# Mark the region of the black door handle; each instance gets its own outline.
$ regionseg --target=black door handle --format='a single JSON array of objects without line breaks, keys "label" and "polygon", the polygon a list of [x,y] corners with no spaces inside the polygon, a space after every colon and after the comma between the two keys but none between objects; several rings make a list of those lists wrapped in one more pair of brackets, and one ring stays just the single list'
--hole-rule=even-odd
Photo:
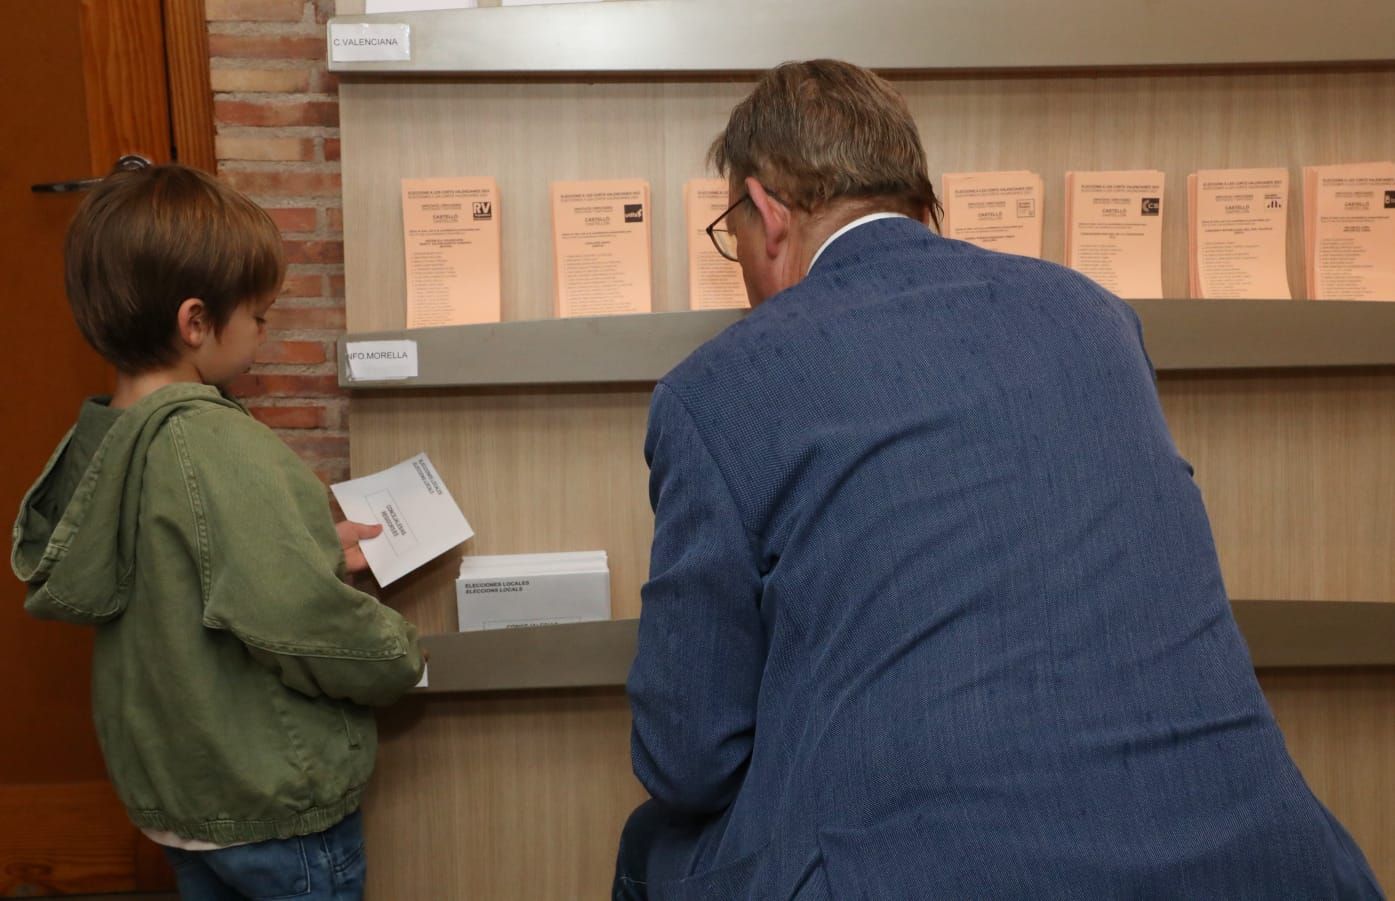
[{"label": "black door handle", "polygon": [[[35,184],[31,186],[31,191],[35,193],[68,193],[86,190],[100,183],[104,177],[91,177],[83,179]],[[149,159],[137,154],[130,154],[120,157],[111,172],[141,169],[152,165]]]}]

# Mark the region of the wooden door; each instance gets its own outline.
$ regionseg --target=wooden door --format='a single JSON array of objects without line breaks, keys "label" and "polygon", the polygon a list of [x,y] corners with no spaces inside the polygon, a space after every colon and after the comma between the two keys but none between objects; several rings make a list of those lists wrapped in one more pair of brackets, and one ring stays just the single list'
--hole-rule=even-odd
[{"label": "wooden door", "polygon": [[[82,194],[33,194],[30,185],[105,174],[121,154],[138,153],[156,162],[172,158],[174,122],[207,137],[187,142],[194,164],[211,165],[212,119],[198,112],[199,91],[210,105],[202,3],[164,3],[160,0],[48,0],[5,4],[7,48],[0,61],[0,271],[5,273],[0,301],[8,337],[5,366],[0,366],[0,420],[7,434],[0,444],[0,515],[10,522],[26,489],[73,420],[83,397],[111,389],[111,370],[83,341],[72,321],[62,286],[63,234]],[[0,896],[30,896],[169,888],[173,883],[159,851],[132,827],[107,780],[91,721],[90,690],[92,632],[76,626],[33,621],[22,610],[24,587],[10,575],[0,581],[0,680],[5,699],[0,714]],[[171,71],[182,81],[172,93]],[[171,96],[185,105],[172,111]]]}]

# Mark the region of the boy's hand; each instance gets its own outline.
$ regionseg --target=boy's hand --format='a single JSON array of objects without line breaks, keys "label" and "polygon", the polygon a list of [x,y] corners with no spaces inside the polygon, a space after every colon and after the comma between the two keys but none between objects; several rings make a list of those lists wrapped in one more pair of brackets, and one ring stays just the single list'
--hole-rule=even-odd
[{"label": "boy's hand", "polygon": [[368,563],[359,545],[359,541],[376,537],[382,532],[382,526],[377,524],[370,525],[348,521],[336,523],[336,528],[344,553],[348,573],[362,572],[368,568]]}]

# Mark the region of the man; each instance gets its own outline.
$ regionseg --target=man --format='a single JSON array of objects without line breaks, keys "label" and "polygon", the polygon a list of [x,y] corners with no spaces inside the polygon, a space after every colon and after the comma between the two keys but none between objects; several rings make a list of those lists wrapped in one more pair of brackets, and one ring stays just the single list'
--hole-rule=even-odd
[{"label": "man", "polygon": [[1164,422],[1136,318],[1129,307],[1074,271],[941,238],[926,227],[938,209],[915,125],[903,100],[882,79],[846,63],[789,63],[765,75],[713,146],[712,161],[730,181],[732,208],[711,233],[741,264],[754,311],[672,371],[655,390],[646,447],[657,524],[630,688],[635,773],[654,798],[634,814],[621,840],[615,897],[664,899],[1375,898],[1381,894],[1358,848],[1304,785],[1265,703],[1229,608],[1201,498]]}]

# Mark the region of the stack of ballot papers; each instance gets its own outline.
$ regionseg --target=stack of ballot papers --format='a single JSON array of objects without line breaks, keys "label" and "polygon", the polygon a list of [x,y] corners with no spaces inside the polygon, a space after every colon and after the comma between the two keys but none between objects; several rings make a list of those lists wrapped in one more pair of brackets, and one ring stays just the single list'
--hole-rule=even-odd
[{"label": "stack of ballot papers", "polygon": [[1320,300],[1395,300],[1395,162],[1308,167],[1304,167],[1304,234],[1308,298]]},{"label": "stack of ballot papers", "polygon": [[460,632],[611,619],[610,578],[606,551],[580,552],[481,556],[467,556],[462,559],[456,590]]},{"label": "stack of ballot papers", "polygon": [[382,525],[384,531],[376,537],[359,543],[378,584],[386,586],[472,537],[474,533],[426,454],[422,453],[386,470],[330,486],[348,521]]},{"label": "stack of ballot papers", "polygon": [[556,182],[551,185],[554,234],[554,266],[557,317],[570,317],[646,313],[652,310],[651,276],[650,189],[647,180]]},{"label": "stack of ballot papers", "polygon": [[1289,200],[1289,174],[1286,168],[1203,170],[1188,176],[1189,293],[1192,298],[1246,299],[1292,299],[1287,277],[1287,231]]},{"label": "stack of ballot papers", "polygon": [[501,243],[499,193],[495,179],[487,177],[463,178],[402,179],[401,186],[407,296],[407,328],[414,328],[497,322],[501,320]]},{"label": "stack of ballot papers", "polygon": [[944,212],[942,222],[943,232],[946,237],[965,241],[989,250],[1037,258],[1041,258],[1043,186],[1041,177],[1028,171],[945,173],[942,178]]},{"label": "stack of ballot papers", "polygon": [[1156,170],[1068,172],[1066,178],[1066,264],[1120,297],[1127,299],[1159,298],[1163,296],[1161,270],[1164,173]]}]

